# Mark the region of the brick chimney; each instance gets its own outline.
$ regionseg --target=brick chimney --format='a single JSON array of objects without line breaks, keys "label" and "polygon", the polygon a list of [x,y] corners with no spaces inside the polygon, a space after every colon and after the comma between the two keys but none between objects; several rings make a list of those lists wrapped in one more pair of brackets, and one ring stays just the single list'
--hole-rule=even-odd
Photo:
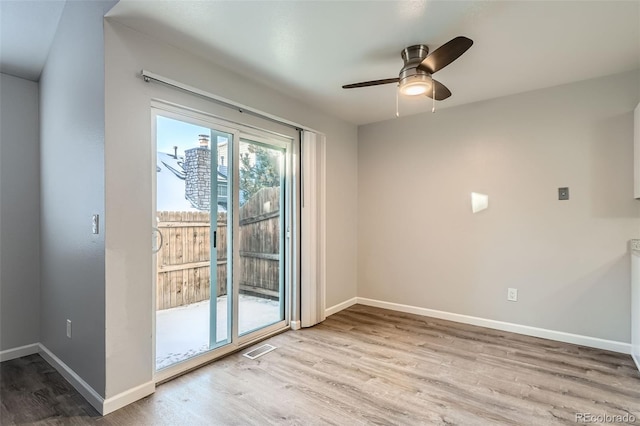
[{"label": "brick chimney", "polygon": [[209,148],[209,135],[199,135],[199,146],[191,149],[185,150],[185,155],[184,168],[186,173],[185,186],[185,198],[190,201],[193,207],[199,210],[205,211],[209,211],[211,207],[211,152]]}]

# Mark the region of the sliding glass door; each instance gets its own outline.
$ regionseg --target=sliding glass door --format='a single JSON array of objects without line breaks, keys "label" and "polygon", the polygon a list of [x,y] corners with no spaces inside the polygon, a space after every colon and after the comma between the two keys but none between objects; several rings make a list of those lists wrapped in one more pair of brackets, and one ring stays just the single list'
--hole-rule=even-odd
[{"label": "sliding glass door", "polygon": [[156,205],[155,212],[156,256],[156,369],[162,369],[230,342],[232,304],[231,257],[227,252],[231,235],[227,230],[232,217],[229,213],[227,194],[229,179],[225,168],[219,165],[219,159],[228,158],[233,141],[233,133],[211,127],[207,122],[187,121],[177,115],[164,113],[155,116],[156,140]]},{"label": "sliding glass door", "polygon": [[285,251],[286,185],[285,174],[286,146],[241,138],[239,145],[239,182],[237,195],[239,200],[239,236],[238,243],[239,265],[239,294],[238,319],[239,334],[243,335],[285,320]]},{"label": "sliding glass door", "polygon": [[154,231],[154,270],[156,371],[167,370],[179,372],[181,367],[192,368],[194,359],[205,359],[288,325],[289,240],[287,233],[290,217],[289,174],[289,139],[226,122],[207,116],[171,107],[153,109],[153,122],[156,146],[154,154],[155,200],[153,223]]}]

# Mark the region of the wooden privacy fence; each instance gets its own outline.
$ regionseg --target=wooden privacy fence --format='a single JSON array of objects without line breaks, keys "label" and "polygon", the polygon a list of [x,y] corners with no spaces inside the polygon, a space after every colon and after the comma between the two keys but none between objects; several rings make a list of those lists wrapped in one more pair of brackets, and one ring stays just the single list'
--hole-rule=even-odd
[{"label": "wooden privacy fence", "polygon": [[[186,212],[164,211],[157,213],[159,229],[163,236],[163,243],[157,255],[157,272],[156,309],[160,310],[190,304],[209,299],[211,278],[210,273],[211,231],[208,212]],[[280,187],[262,189],[247,201],[240,209],[240,223],[238,239],[240,255],[240,263],[237,269],[240,280],[240,292],[254,294],[262,297],[277,298],[279,294],[280,212]],[[217,213],[216,243],[217,247],[217,296],[227,295],[227,213]]]},{"label": "wooden privacy fence", "polygon": [[240,208],[239,238],[240,264],[238,269],[240,276],[240,292],[259,295],[265,297],[275,298],[279,297],[280,249],[280,187],[262,188]]}]

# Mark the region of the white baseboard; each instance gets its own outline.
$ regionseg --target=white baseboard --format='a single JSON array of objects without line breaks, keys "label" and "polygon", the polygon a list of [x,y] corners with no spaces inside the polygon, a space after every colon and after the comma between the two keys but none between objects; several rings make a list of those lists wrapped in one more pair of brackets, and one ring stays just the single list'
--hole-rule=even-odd
[{"label": "white baseboard", "polygon": [[40,351],[40,355],[53,367],[83,396],[101,415],[105,415],[147,396],[155,392],[155,381],[150,381],[138,386],[106,399],[99,394],[74,371],[42,344],[38,344]]},{"label": "white baseboard", "polygon": [[155,391],[155,381],[150,381],[148,382],[128,390],[112,397],[110,397],[104,400],[101,414],[106,415],[123,407],[145,397],[154,393]]},{"label": "white baseboard", "polygon": [[87,383],[74,371],[42,344],[39,344],[40,351],[40,355],[66,379],[101,415],[103,412],[104,398]]},{"label": "white baseboard", "polygon": [[290,324],[291,329],[294,330],[300,330],[301,328],[301,321],[291,321]]},{"label": "white baseboard", "polygon": [[40,349],[38,342],[32,344],[26,345],[1,351],[0,352],[0,362],[7,361],[18,358],[38,353]]},{"label": "white baseboard", "polygon": [[459,314],[425,308],[359,297],[356,303],[365,305],[436,318],[483,327],[525,335],[574,344],[617,352],[627,354],[631,354],[631,344],[622,342],[614,341],[593,337],[534,327]]},{"label": "white baseboard", "polygon": [[38,353],[70,383],[101,415],[105,415],[147,396],[155,392],[155,381],[150,381],[109,398],[105,399],[60,359],[41,343],[33,344],[2,351],[0,353],[0,361],[7,361],[13,359]]},{"label": "white baseboard", "polygon": [[330,307],[325,310],[325,314],[327,317],[358,303],[358,297],[354,297],[345,301]]}]

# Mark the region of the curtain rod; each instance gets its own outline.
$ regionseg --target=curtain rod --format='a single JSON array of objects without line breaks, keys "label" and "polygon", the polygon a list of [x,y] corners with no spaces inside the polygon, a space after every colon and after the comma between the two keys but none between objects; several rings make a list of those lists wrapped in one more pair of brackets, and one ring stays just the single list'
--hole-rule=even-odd
[{"label": "curtain rod", "polygon": [[145,82],[155,81],[175,88],[207,99],[229,108],[234,109],[242,113],[247,113],[256,117],[270,121],[293,128],[299,131],[308,131],[316,133],[322,133],[315,130],[276,116],[238,103],[225,98],[176,81],[153,73],[143,69],[140,74]]}]

